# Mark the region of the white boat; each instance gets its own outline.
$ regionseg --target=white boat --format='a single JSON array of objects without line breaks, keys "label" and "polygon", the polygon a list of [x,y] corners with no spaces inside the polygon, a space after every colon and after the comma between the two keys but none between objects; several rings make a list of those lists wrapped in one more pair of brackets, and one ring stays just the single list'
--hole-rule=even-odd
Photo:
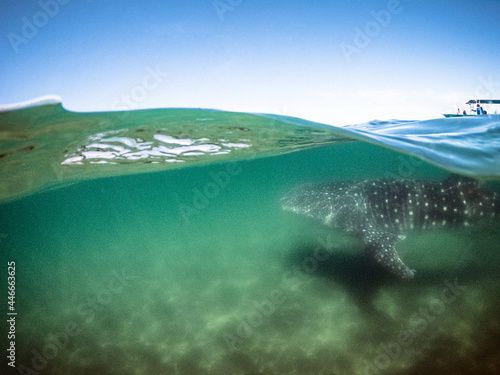
[{"label": "white boat", "polygon": [[[477,110],[478,106],[483,109],[483,115],[490,114],[497,114],[500,108],[493,109],[490,105],[500,105],[500,100],[492,99],[472,99],[464,104],[469,105],[469,109],[468,114],[465,110],[461,113],[457,112],[456,114],[444,114],[445,117],[461,117],[471,115],[482,115]],[[485,107],[487,108],[483,108],[483,104]]]}]

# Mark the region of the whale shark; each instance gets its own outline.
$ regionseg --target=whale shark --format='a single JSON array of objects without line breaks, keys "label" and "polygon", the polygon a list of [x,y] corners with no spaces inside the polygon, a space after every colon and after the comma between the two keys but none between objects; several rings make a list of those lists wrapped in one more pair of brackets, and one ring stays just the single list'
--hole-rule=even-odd
[{"label": "whale shark", "polygon": [[487,221],[500,217],[500,195],[484,186],[475,179],[458,176],[452,176],[444,180],[377,179],[373,180],[312,183],[295,187],[281,198],[282,209],[320,220],[326,226],[350,233],[361,239],[368,254],[372,257],[384,268],[397,277],[404,279],[414,278],[415,271],[407,266],[401,259],[396,250],[396,244],[405,238],[407,233],[416,230],[459,227],[468,227],[482,221]]}]

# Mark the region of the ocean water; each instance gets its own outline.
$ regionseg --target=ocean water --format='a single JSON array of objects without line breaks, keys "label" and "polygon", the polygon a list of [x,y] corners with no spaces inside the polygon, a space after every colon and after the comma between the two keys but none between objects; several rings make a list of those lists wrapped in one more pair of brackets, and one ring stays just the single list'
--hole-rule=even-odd
[{"label": "ocean water", "polygon": [[[397,245],[400,255],[418,274],[410,281],[393,280],[372,267],[357,239],[281,209],[280,198],[290,189],[304,182],[356,180],[383,178],[440,180],[454,173],[480,178],[492,190],[500,191],[499,144],[500,116],[433,120],[421,122],[398,121],[378,122],[340,128],[287,117],[182,109],[82,114],[65,111],[57,102],[0,113],[0,168],[2,179],[0,194],[0,255],[4,286],[2,310],[7,312],[7,262],[15,261],[15,370],[4,354],[4,373],[45,374],[500,374],[500,224],[497,220],[471,228],[411,233]],[[4,315],[1,334],[4,353],[9,353],[9,316]]]}]

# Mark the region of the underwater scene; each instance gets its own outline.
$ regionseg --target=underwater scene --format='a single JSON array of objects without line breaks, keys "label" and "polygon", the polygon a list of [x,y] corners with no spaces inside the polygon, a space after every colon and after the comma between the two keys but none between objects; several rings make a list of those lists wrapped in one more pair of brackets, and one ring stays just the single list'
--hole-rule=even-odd
[{"label": "underwater scene", "polygon": [[367,374],[500,374],[500,115],[421,121],[375,121],[365,124],[339,127],[283,116],[190,109],[163,109],[122,112],[80,113],[66,111],[59,103],[45,102],[0,113],[0,253],[3,285],[1,338],[4,354],[2,374]]}]

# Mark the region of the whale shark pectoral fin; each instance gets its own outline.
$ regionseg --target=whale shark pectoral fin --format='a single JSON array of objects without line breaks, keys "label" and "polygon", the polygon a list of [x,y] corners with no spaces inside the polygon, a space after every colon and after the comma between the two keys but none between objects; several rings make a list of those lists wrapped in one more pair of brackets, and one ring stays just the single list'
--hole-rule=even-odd
[{"label": "whale shark pectoral fin", "polygon": [[382,266],[391,273],[403,279],[410,279],[414,277],[414,271],[407,267],[402,261],[397,253],[395,246],[399,239],[399,235],[370,227],[362,230],[361,234],[366,247],[367,252]]}]

